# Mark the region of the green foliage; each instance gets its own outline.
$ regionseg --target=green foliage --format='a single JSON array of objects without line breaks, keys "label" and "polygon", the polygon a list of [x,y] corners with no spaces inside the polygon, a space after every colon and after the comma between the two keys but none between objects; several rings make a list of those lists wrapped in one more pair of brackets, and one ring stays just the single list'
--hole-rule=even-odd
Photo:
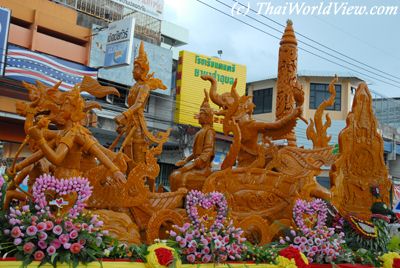
[{"label": "green foliage", "polygon": [[388,223],[384,220],[377,218],[373,218],[372,222],[377,229],[378,237],[372,238],[365,237],[357,232],[350,224],[346,222],[344,226],[346,244],[354,251],[358,251],[358,249],[364,249],[368,251],[375,252],[380,252],[385,253],[388,251],[387,246],[389,242],[390,238],[388,227]]},{"label": "green foliage", "polygon": [[383,253],[382,252],[369,250],[362,248],[361,248],[354,252],[354,262],[357,263],[362,264],[371,265],[375,267],[380,267],[381,265],[379,258],[379,256],[383,255]]},{"label": "green foliage", "polygon": [[395,236],[392,237],[389,242],[387,246],[388,251],[393,252],[398,252],[399,254],[400,250],[400,236],[395,235]]},{"label": "green foliage", "polygon": [[136,244],[129,245],[122,243],[115,239],[109,238],[106,242],[108,246],[107,247],[104,251],[104,256],[108,258],[115,259],[124,259],[128,258],[132,261],[141,261],[145,262],[146,260],[146,256],[148,253],[147,249],[147,245],[143,244],[141,245],[134,245]]},{"label": "green foliage", "polygon": [[279,251],[286,247],[287,247],[287,245],[283,245],[274,242],[274,243],[267,244],[262,246],[254,245],[250,244],[252,243],[247,243],[248,251],[247,250],[247,255],[245,259],[250,261],[254,261],[257,263],[274,263],[279,254]]}]

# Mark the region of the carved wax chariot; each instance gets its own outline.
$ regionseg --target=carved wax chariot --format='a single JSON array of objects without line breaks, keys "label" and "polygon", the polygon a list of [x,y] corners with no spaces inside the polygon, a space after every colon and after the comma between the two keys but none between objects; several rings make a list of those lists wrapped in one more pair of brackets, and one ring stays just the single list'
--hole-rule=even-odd
[{"label": "carved wax chariot", "polygon": [[[31,196],[31,186],[27,192],[15,191],[19,184],[28,174],[31,179],[28,185],[32,186],[34,179],[45,173],[52,174],[56,177],[66,179],[79,176],[88,178],[93,188],[93,193],[87,204],[87,208],[101,216],[109,233],[122,241],[135,243],[146,242],[151,243],[157,238],[162,237],[172,224],[183,224],[183,217],[175,210],[182,207],[182,200],[187,191],[183,189],[170,193],[155,193],[150,190],[145,181],[153,182],[158,175],[159,169],[156,156],[161,154],[163,144],[167,141],[170,131],[153,135],[147,128],[143,113],[150,91],[157,88],[166,89],[160,80],[153,78],[153,74],[149,74],[149,65],[143,44],[141,42],[133,73],[136,83],[130,90],[129,99],[130,108],[115,120],[118,125],[119,139],[125,134],[120,151],[116,153],[112,150],[118,140],[109,149],[102,146],[83,124],[91,108],[102,108],[98,103],[84,100],[80,93],[84,91],[96,97],[103,97],[108,94],[119,94],[115,88],[102,86],[90,77],[84,77],[81,83],[75,85],[73,89],[65,92],[58,90],[60,82],[50,88],[39,82],[35,85],[24,83],[29,93],[30,103],[19,103],[17,108],[21,115],[26,116],[25,128],[27,136],[22,146],[29,144],[32,151],[32,155],[11,167],[7,172],[14,178],[7,192],[7,204],[14,198],[22,200]],[[73,203],[76,196],[72,195],[64,198]],[[49,128],[50,123],[57,129]]]}]

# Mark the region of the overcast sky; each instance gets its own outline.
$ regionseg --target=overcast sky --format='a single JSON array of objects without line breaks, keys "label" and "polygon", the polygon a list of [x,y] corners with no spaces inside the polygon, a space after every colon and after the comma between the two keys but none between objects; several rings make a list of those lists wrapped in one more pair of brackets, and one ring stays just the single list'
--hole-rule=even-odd
[{"label": "overcast sky", "polygon": [[[284,25],[287,19],[292,19],[295,31],[330,48],[355,59],[360,62],[378,69],[379,71],[371,69],[359,63],[346,59],[359,67],[352,66],[341,59],[334,59],[328,55],[306,45],[300,43],[299,46],[364,74],[360,74],[312,55],[299,49],[298,70],[324,72],[341,74],[349,72],[367,81],[371,89],[388,96],[400,96],[400,0],[385,1],[359,0],[316,1],[274,0],[267,1],[255,0],[248,1],[239,0],[240,3],[247,5],[256,10],[261,6],[256,3],[265,2],[264,11],[268,2],[274,7],[281,5],[281,12],[286,5],[286,14],[266,16]],[[223,50],[223,59],[247,65],[247,82],[263,79],[276,74],[278,57],[279,41],[274,38],[220,13],[200,3],[196,0],[165,0],[164,19],[176,23],[189,29],[189,44],[181,48],[210,56],[217,56],[217,50]],[[261,16],[249,11],[248,16],[238,15],[238,6],[233,0],[218,0],[227,3],[229,8],[214,0],[201,0],[227,13],[232,14],[230,7],[234,6],[233,13],[236,18],[247,22],[280,38],[282,34],[248,18],[249,15],[271,26],[283,31],[282,27]],[[376,6],[397,6],[397,15],[332,15],[335,10],[339,12],[346,11],[354,14],[356,8],[349,9],[353,6],[366,6],[367,13]],[[322,1],[324,9],[331,2],[335,5],[330,8],[331,15],[288,15],[290,7],[303,5],[302,11],[307,13],[306,6],[319,5]],[[329,53],[343,57],[302,37],[297,35],[298,40],[302,40]],[[371,71],[362,70],[361,67]],[[387,83],[382,82],[377,79],[386,81]],[[388,77],[382,77],[375,74]]]}]

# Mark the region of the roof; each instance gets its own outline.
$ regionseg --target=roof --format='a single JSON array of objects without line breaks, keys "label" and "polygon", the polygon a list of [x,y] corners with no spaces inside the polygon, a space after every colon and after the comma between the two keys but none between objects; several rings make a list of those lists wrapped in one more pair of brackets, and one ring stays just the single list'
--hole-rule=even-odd
[{"label": "roof", "polygon": [[[297,72],[297,76],[300,77],[331,77],[333,78],[335,74],[340,78],[352,78],[361,81],[366,81],[367,83],[367,80],[363,79],[359,76],[355,74],[350,72],[338,71],[326,71],[306,70],[301,70]],[[263,82],[267,80],[276,80],[277,78],[277,74],[273,74],[275,75],[270,75],[265,78],[265,79],[248,82],[247,84],[257,83],[259,82]]]}]

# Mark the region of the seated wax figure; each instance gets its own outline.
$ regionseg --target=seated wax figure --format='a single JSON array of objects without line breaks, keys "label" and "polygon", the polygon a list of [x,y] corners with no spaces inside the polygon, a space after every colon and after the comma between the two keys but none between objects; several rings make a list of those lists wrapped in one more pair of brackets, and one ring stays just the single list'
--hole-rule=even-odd
[{"label": "seated wax figure", "polygon": [[201,190],[205,180],[211,173],[211,166],[215,153],[215,132],[213,128],[213,111],[209,104],[207,92],[205,90],[205,98],[200,108],[200,112],[197,117],[199,123],[202,127],[196,134],[193,147],[193,153],[184,159],[177,162],[176,166],[182,167],[172,173],[169,178],[171,189],[172,192],[182,187],[186,188],[190,190],[194,189]]}]

